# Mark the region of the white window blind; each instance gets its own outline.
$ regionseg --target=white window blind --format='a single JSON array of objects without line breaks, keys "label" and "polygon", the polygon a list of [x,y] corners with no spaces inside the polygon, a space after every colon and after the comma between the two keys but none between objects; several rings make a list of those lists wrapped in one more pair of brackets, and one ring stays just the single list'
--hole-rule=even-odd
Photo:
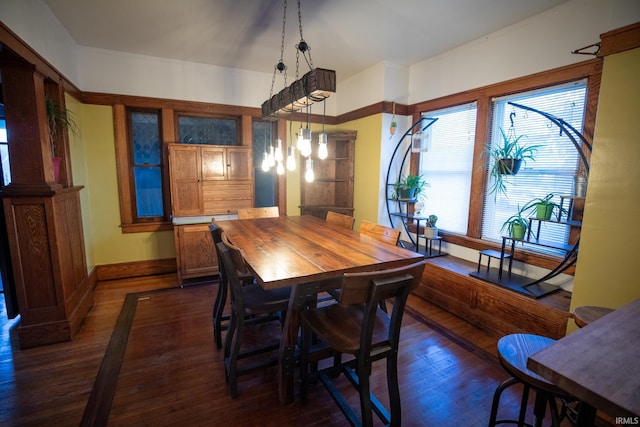
[{"label": "white window blind", "polygon": [[421,210],[424,216],[434,214],[438,216],[437,226],[448,231],[466,234],[468,221],[471,177],[472,172],[476,117],[476,104],[472,103],[445,109],[423,113],[424,117],[439,118],[429,129],[431,133],[431,142],[429,150],[420,154],[420,173],[429,184],[425,190],[426,194],[425,207]]},{"label": "white window blind", "polygon": [[[485,205],[483,215],[483,239],[501,240],[501,236],[508,234],[506,230],[501,231],[504,221],[518,211],[519,206],[523,206],[532,199],[545,197],[549,193],[555,193],[553,201],[560,203],[559,195],[569,195],[573,194],[574,175],[579,165],[579,155],[569,138],[560,132],[560,128],[542,115],[509,105],[512,102],[536,109],[564,120],[576,129],[582,130],[586,96],[586,81],[581,81],[495,99],[492,105],[493,111],[490,135],[492,145],[503,143],[500,128],[507,132],[511,125],[512,117],[516,135],[525,135],[520,141],[524,146],[539,145],[534,161],[528,160],[521,168],[517,175],[507,177],[506,194],[485,194]],[[567,243],[569,228],[558,224],[542,223],[540,239],[561,243]],[[559,253],[555,250],[527,244],[528,249],[546,252]],[[491,188],[488,181],[487,189]]]}]

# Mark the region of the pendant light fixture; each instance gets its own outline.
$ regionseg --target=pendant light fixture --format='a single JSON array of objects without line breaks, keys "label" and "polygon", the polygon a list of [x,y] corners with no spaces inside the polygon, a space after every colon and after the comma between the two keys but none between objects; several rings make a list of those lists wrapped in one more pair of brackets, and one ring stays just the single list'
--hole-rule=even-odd
[{"label": "pendant light fixture", "polygon": [[[328,156],[327,143],[327,136],[324,130],[324,117],[326,113],[325,99],[335,92],[336,80],[335,71],[314,67],[309,44],[304,40],[302,26],[301,1],[297,0],[297,5],[300,40],[296,45],[296,81],[287,87],[287,67],[283,61],[287,10],[287,0],[283,0],[283,19],[281,39],[280,59],[274,67],[270,94],[268,99],[262,104],[262,114],[264,119],[279,120],[281,114],[288,114],[300,111],[300,124],[296,146],[302,157],[306,157],[305,164],[305,179],[309,182],[314,181],[313,160],[309,158],[312,153],[312,134],[309,124],[309,117],[311,105],[316,102],[323,101],[324,110],[322,132],[319,136],[319,145],[318,158],[324,159]],[[275,149],[272,143],[266,151],[262,166],[266,171],[275,166],[278,174],[284,173],[284,159],[281,140],[277,138],[275,144]],[[286,169],[292,171],[296,169],[295,147],[292,142],[287,149]],[[311,70],[299,79],[299,63],[300,53]],[[274,87],[277,74],[284,76],[284,89],[274,95]],[[304,108],[306,108],[307,119],[305,129],[302,122]],[[292,141],[291,128],[292,121],[290,119],[290,141]]]}]

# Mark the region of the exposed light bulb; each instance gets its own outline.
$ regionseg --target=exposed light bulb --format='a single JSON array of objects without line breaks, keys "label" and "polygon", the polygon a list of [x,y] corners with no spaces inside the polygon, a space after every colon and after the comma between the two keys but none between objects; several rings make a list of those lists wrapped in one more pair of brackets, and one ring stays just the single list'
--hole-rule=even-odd
[{"label": "exposed light bulb", "polygon": [[299,131],[297,135],[297,149],[301,152],[304,145],[303,130],[302,126],[300,126]]},{"label": "exposed light bulb", "polygon": [[311,155],[312,148],[311,150],[311,140],[312,136],[311,133],[311,129],[307,128],[303,129],[302,130],[302,141],[301,145],[297,145],[300,151],[302,156],[307,157]]},{"label": "exposed light bulb", "polygon": [[274,158],[276,162],[282,162],[283,158],[282,142],[281,139],[277,139],[276,144],[275,152],[274,154]]},{"label": "exposed light bulb", "polygon": [[286,166],[289,171],[294,171],[296,168],[295,151],[295,147],[291,146],[289,147],[288,148],[288,154],[287,159]]},{"label": "exposed light bulb", "polygon": [[322,160],[326,159],[328,156],[327,135],[325,132],[319,134],[319,143],[318,154],[318,158]]},{"label": "exposed light bulb", "polygon": [[268,172],[270,168],[269,165],[268,155],[266,151],[265,150],[264,158],[263,158],[261,167],[263,171],[264,172]]},{"label": "exposed light bulb", "polygon": [[305,181],[308,182],[313,182],[315,178],[314,176],[313,165],[313,161],[312,159],[308,159],[306,160]]},{"label": "exposed light bulb", "polygon": [[271,168],[275,166],[274,149],[274,148],[271,144],[269,148],[268,159],[268,164],[269,168]]},{"label": "exposed light bulb", "polygon": [[278,175],[283,175],[285,170],[284,166],[282,161],[281,160],[277,162],[276,171]]}]

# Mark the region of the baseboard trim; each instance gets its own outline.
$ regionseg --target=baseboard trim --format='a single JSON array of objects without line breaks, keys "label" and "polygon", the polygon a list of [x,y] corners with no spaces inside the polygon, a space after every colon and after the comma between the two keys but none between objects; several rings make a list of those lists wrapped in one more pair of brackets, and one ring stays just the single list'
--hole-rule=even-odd
[{"label": "baseboard trim", "polygon": [[139,261],[101,265],[95,267],[96,276],[98,281],[112,280],[153,275],[159,275],[173,273],[177,272],[176,258],[166,259]]}]

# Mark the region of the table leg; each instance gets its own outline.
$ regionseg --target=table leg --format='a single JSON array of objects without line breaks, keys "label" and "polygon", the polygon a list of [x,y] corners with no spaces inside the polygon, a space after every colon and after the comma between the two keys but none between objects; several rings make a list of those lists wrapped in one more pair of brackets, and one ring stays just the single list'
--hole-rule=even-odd
[{"label": "table leg", "polygon": [[[286,314],[279,352],[279,398],[281,403],[285,404],[292,403],[294,399],[294,383],[295,353],[296,339],[298,333],[300,318],[298,309],[292,309],[292,304],[290,301],[289,309]],[[293,288],[291,298],[295,290]]]}]

